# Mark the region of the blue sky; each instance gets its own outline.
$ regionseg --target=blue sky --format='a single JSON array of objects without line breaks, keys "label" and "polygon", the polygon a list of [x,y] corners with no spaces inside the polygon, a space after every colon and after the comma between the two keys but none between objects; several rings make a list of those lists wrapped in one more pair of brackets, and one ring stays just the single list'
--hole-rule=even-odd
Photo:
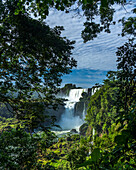
[{"label": "blue sky", "polygon": [[[104,78],[108,70],[116,70],[116,60],[117,58],[115,52],[117,51],[117,47],[118,47],[124,44],[124,42],[128,39],[125,37],[123,38],[117,34],[121,33],[121,24],[118,24],[114,26],[111,26],[111,32],[113,32],[109,34],[102,32],[104,33],[99,34],[97,38],[92,41],[86,42],[88,43],[83,43],[83,41],[81,37],[81,32],[84,28],[83,24],[85,20],[85,18],[83,17],[75,16],[75,12],[71,12],[68,14],[56,10],[51,8],[49,16],[47,17],[46,22],[52,27],[57,26],[55,25],[64,26],[65,31],[63,31],[62,36],[66,36],[68,39],[76,41],[75,48],[73,51],[73,55],[72,55],[77,61],[77,68],[73,70],[73,73],[69,75],[64,76],[62,86],[66,83],[72,83],[77,84],[77,86],[85,87],[89,87],[95,84],[96,83],[101,83]],[[114,15],[114,20],[116,21],[123,17],[123,16],[127,17],[131,15],[131,10],[135,5],[136,7],[136,1],[134,0],[132,1],[134,2],[125,6],[126,10],[122,6],[116,5],[114,6],[116,10],[115,14]]]},{"label": "blue sky", "polygon": [[102,80],[106,78],[107,71],[99,70],[83,69],[74,69],[71,74],[66,75],[63,77],[62,86],[63,86],[68,83],[76,84],[77,87],[89,88],[96,84],[97,83],[101,83],[104,81]]}]

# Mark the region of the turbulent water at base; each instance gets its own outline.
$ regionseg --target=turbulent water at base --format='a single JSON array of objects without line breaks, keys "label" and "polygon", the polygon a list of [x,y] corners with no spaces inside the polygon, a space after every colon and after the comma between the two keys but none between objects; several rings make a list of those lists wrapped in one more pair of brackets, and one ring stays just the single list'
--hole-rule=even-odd
[{"label": "turbulent water at base", "polygon": [[[84,122],[85,121],[78,116],[74,116],[74,109],[76,102],[78,102],[80,98],[81,97],[83,92],[87,92],[87,89],[71,89],[69,93],[69,96],[64,96],[62,97],[68,100],[66,101],[65,102],[65,111],[61,118],[61,119],[58,123],[62,129],[62,130],[67,131],[73,129],[77,129],[75,130],[79,131],[79,128]],[[83,113],[84,115],[85,115],[85,113]],[[86,116],[84,116],[82,116],[84,117]]]}]

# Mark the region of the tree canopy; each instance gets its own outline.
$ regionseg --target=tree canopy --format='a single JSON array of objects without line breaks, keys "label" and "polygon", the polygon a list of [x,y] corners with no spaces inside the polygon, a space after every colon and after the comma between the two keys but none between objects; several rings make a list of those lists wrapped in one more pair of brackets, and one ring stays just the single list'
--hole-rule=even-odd
[{"label": "tree canopy", "polygon": [[[40,0],[33,1],[35,0],[21,0],[19,1],[15,1],[17,5],[15,11],[15,15],[18,15],[20,11],[24,13],[27,12],[27,14],[32,15],[39,18],[39,20],[47,19],[45,18],[49,15],[50,8],[54,8],[65,12],[68,13],[72,10],[76,11],[77,15],[81,15],[80,13],[80,9],[82,9],[83,13],[83,14],[86,18],[86,22],[84,24],[84,29],[82,32],[82,38],[84,39],[84,43],[90,40],[93,40],[100,32],[104,31],[108,33],[110,33],[111,32],[110,27],[111,25],[115,25],[117,21],[113,21],[113,17],[116,10],[114,5],[117,4],[121,5],[124,9],[125,13],[126,12],[125,5],[131,3],[131,1],[123,0],[76,0],[53,0],[55,1],[50,0],[44,1],[45,0],[38,1]],[[135,34],[134,28],[135,29],[136,28],[135,21],[134,17],[126,18],[125,17],[121,19],[123,26],[126,25],[122,31],[122,35],[125,36],[124,31],[126,30],[131,34]],[[135,9],[133,9],[132,13],[135,13],[136,11]],[[134,29],[130,30],[130,27]],[[96,22],[96,17],[98,18]]]},{"label": "tree canopy", "polygon": [[[40,121],[44,120],[42,116],[40,118],[40,113],[42,113],[42,104],[45,108],[52,105],[55,107],[56,104],[54,96],[56,92],[57,86],[59,86],[61,82],[61,78],[63,74],[68,74],[72,67],[76,66],[76,62],[71,56],[74,42],[62,37],[61,36],[62,27],[56,27],[52,30],[45,22],[36,20],[30,17],[27,12],[21,11],[16,15],[16,10],[18,7],[18,1],[2,1],[0,7],[0,36],[1,34],[0,43],[0,101],[12,107],[15,116],[19,119],[31,119],[29,115],[33,116],[34,120],[38,115],[39,122]],[[32,99],[34,92],[37,92],[38,98]],[[36,108],[40,107],[39,110]]]}]

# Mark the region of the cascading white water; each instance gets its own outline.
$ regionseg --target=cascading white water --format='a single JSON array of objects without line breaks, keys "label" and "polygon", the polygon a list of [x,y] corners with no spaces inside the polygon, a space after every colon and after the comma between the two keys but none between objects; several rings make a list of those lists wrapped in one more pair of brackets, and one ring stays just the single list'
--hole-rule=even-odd
[{"label": "cascading white water", "polygon": [[94,95],[96,91],[100,89],[100,87],[94,87],[96,88],[92,88],[91,96],[92,95]]},{"label": "cascading white water", "polygon": [[71,89],[69,93],[69,96],[67,97],[65,97],[68,101],[65,102],[66,106],[65,104],[65,112],[62,116],[60,122],[58,123],[64,131],[65,130],[72,129],[76,129],[78,131],[80,126],[83,122],[83,118],[82,120],[79,116],[74,116],[74,109],[76,102],[78,102],[83,92],[87,92],[87,89]]},{"label": "cascading white water", "polygon": [[[56,130],[52,132],[56,133],[56,135],[60,137],[68,133],[72,129],[76,129],[79,133],[79,127],[84,123],[84,119],[86,114],[86,106],[84,102],[84,106],[82,114],[82,119],[78,116],[74,116],[75,106],[76,103],[79,102],[80,97],[81,97],[83,92],[89,93],[88,89],[71,89],[69,93],[69,96],[59,95],[57,96],[59,97],[67,99],[67,101],[65,101],[65,111],[62,115],[60,120],[57,124],[62,128],[61,130],[59,129],[60,130],[56,129]],[[91,95],[95,95],[93,94],[98,90],[99,90],[100,87],[95,87],[97,88],[92,88],[91,93]],[[93,130],[93,135],[94,133],[94,128]]]}]

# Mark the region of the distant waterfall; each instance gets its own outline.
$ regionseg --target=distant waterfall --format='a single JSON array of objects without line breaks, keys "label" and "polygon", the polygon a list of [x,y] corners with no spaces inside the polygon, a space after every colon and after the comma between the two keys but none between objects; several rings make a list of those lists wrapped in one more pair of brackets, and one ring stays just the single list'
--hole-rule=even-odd
[{"label": "distant waterfall", "polygon": [[98,90],[99,90],[100,87],[93,87],[89,89],[72,89],[70,90],[68,95],[67,96],[62,93],[59,96],[59,97],[67,99],[68,100],[64,102],[65,104],[65,109],[63,113],[62,112],[60,120],[56,123],[62,128],[62,131],[68,131],[66,130],[76,129],[78,131],[80,126],[84,123],[84,121],[87,109],[86,103],[81,102],[82,105],[81,106],[79,102],[78,109],[81,107],[81,113],[79,109],[79,113],[77,110],[77,106],[76,103],[80,101],[78,100],[82,97],[82,93],[85,92],[91,96]]},{"label": "distant waterfall", "polygon": [[71,89],[69,93],[69,95],[68,99],[75,102],[78,102],[83,92],[87,92],[87,89]]},{"label": "distant waterfall", "polygon": [[[71,89],[69,93],[69,96],[68,97],[64,97],[69,101],[65,101],[65,112],[61,117],[61,119],[58,124],[60,125],[63,130],[73,129],[73,128],[77,130],[78,130],[80,125],[83,123],[83,119],[82,119],[78,116],[74,116],[74,109],[76,102],[78,102],[80,98],[81,97],[83,92],[87,92],[87,89]],[[84,112],[83,114],[85,114]]]}]

